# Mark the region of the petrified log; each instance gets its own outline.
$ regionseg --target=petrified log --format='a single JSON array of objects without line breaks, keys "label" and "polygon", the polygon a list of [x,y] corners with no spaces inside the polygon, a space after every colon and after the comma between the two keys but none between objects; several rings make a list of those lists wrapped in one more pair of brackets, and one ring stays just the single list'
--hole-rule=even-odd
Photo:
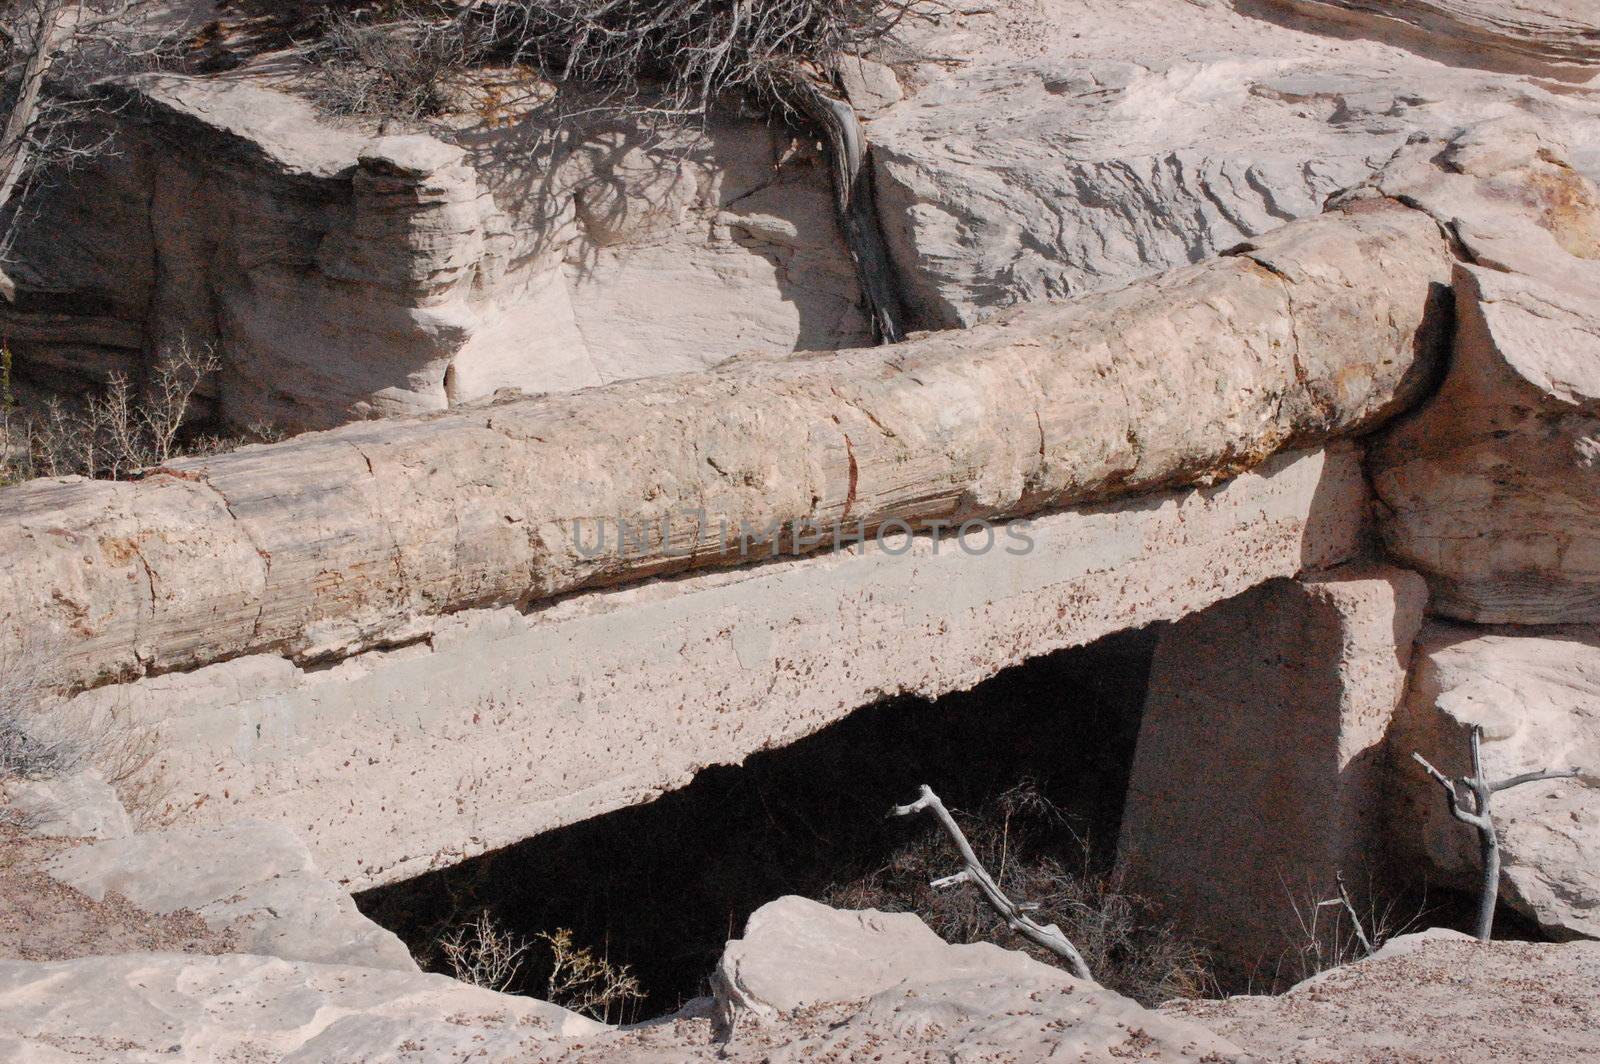
[{"label": "petrified log", "polygon": [[[779,530],[786,550],[831,546],[813,527],[859,532],[1005,518],[1232,476],[1278,451],[1368,429],[1413,401],[1438,366],[1452,256],[1433,219],[1390,199],[1367,197],[1320,218],[1293,224],[1225,257],[1077,302],[1020,307],[972,330],[930,335],[899,346],[770,360],[736,360],[716,369],[416,419],[363,423],[158,470],[137,482],[38,481],[0,494],[0,641],[49,649],[53,680],[75,684],[269,650],[309,661],[426,635],[437,614],[490,605],[524,606],[568,592],[701,567],[753,561],[748,529]],[[595,550],[597,522],[623,519],[639,541]]]}]

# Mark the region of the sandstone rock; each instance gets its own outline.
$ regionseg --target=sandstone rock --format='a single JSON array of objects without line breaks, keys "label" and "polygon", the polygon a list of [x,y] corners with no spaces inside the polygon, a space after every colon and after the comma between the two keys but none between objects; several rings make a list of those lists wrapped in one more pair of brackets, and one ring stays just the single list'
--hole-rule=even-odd
[{"label": "sandstone rock", "polygon": [[849,102],[859,113],[866,115],[899,102],[905,95],[892,68],[881,63],[858,57],[851,57],[840,64],[837,71],[840,84]]},{"label": "sandstone rock", "polygon": [[1451,776],[1470,774],[1470,729],[1475,723],[1484,726],[1483,757],[1488,778],[1499,780],[1529,771],[1577,766],[1588,774],[1581,780],[1557,780],[1523,786],[1496,794],[1491,805],[1502,845],[1501,900],[1536,921],[1548,933],[1560,937],[1600,937],[1600,628],[1577,626],[1542,629],[1480,629],[1435,622],[1418,639],[1412,686],[1390,742],[1397,796],[1391,816],[1400,852],[1420,864],[1433,879],[1475,894],[1481,869],[1475,832],[1447,816],[1440,790],[1410,759],[1414,750]]},{"label": "sandstone rock", "polygon": [[739,763],[754,752],[792,743],[893,692],[933,697],[968,688],[1005,668],[1127,628],[1174,620],[1270,579],[1337,564],[1359,552],[1369,503],[1358,455],[1348,444],[1284,455],[1216,487],[1143,496],[997,526],[992,550],[977,531],[964,549],[950,537],[892,535],[857,548],[580,594],[533,609],[467,610],[432,620],[428,639],[354,655],[330,667],[303,669],[277,655],[255,655],[85,691],[72,705],[88,715],[113,706],[161,734],[159,769],[174,815],[196,824],[259,817],[287,824],[306,840],[323,870],[352,889],[402,879],[572,823],[657,797],[709,765]]},{"label": "sandstone rock", "polygon": [[718,1008],[738,1039],[740,1020],[775,1023],[831,1003],[860,1002],[860,1009],[826,1035],[788,1046],[781,1059],[803,1059],[824,1049],[850,1057],[877,1041],[934,1043],[925,1052],[999,1053],[1011,1060],[1119,1056],[1136,1047],[1143,1060],[1229,1059],[1234,1048],[1183,1022],[1173,1023],[1112,992],[1075,979],[1066,973],[992,944],[952,945],[943,942],[914,915],[839,911],[799,897],[786,897],[765,905],[750,917],[744,937],[730,942],[714,977]]},{"label": "sandstone rock", "polygon": [[1600,427],[1600,191],[1562,161],[1562,148],[1544,133],[1520,124],[1499,123],[1456,138],[1443,152],[1443,169],[1423,160],[1439,149],[1421,144],[1380,178],[1379,188],[1428,210],[1454,231],[1475,263],[1459,267],[1455,281],[1458,324],[1450,372],[1436,397],[1384,434],[1370,456],[1375,490],[1384,504],[1381,526],[1388,552],[1428,576],[1436,613],[1475,622],[1542,624],[1600,620],[1600,472],[1595,443]]},{"label": "sandstone rock", "polygon": [[133,834],[132,823],[115,790],[94,770],[82,770],[62,779],[21,781],[8,784],[5,804],[7,813],[35,834],[47,836],[116,839]]},{"label": "sandstone rock", "polygon": [[553,1041],[598,1031],[601,1025],[544,1002],[482,990],[443,976],[234,954],[212,957],[145,952],[51,963],[0,961],[0,1052],[9,1060],[50,1062],[80,1059],[108,1062],[262,1060],[318,1064],[346,1064],[482,1056],[492,1060],[546,1059]]},{"label": "sandstone rock", "polygon": [[241,951],[298,960],[415,972],[418,968],[397,936],[362,917],[348,894],[321,875],[304,844],[282,825],[244,821],[217,828],[155,831],[73,848],[48,861],[45,871],[97,901],[114,890],[140,908],[160,915],[182,909],[196,911],[213,929],[233,928]]},{"label": "sandstone rock", "polygon": [[[430,135],[380,136],[368,127],[322,120],[305,100],[265,87],[265,78],[191,78],[161,74],[114,85],[119,152],[89,163],[35,201],[41,213],[17,247],[19,301],[0,307],[0,321],[24,365],[97,381],[111,372],[137,373],[154,348],[180,340],[215,344],[224,366],[215,388],[221,415],[238,426],[263,421],[285,430],[325,427],[360,418],[438,410],[505,390],[567,391],[608,381],[704,367],[746,349],[836,348],[870,341],[847,257],[830,213],[810,206],[829,195],[820,169],[800,161],[775,172],[778,134],[751,120],[718,120],[706,145],[637,147],[637,137],[595,135],[568,152],[530,130],[511,134],[501,122],[457,131],[458,147]],[[780,194],[775,210],[797,226],[797,236],[779,248],[714,225],[718,212],[765,188]]]},{"label": "sandstone rock", "polygon": [[[1235,255],[1087,300],[1019,309],[971,331],[824,357],[736,361],[715,372],[644,381],[428,419],[361,425],[171,466],[136,483],[36,482],[1,496],[3,630],[57,641],[59,679],[88,680],[269,650],[317,658],[418,636],[436,615],[465,608],[527,604],[555,594],[704,566],[752,561],[753,528],[826,539],[833,524],[871,530],[1012,516],[1235,476],[1277,451],[1371,428],[1409,403],[1433,372],[1439,318],[1433,307],[1452,260],[1432,219],[1389,200],[1362,200],[1349,210],[1284,228]],[[621,521],[646,540],[639,549],[594,549],[602,521],[616,544]]]},{"label": "sandstone rock", "polygon": [[1204,1025],[1240,1046],[1255,1059],[1294,1064],[1460,1060],[1565,1064],[1592,1060],[1600,1029],[1600,1004],[1592,990],[1600,976],[1600,943],[1577,943],[1556,945],[1505,941],[1481,943],[1454,932],[1433,930],[1395,939],[1370,959],[1331,970],[1279,996],[1240,996],[1221,1001],[1174,1002],[1160,1011]]},{"label": "sandstone rock", "polygon": [[913,93],[869,121],[878,202],[908,305],[923,327],[971,324],[1010,304],[1095,291],[1208,256],[1293,220],[1322,212],[1327,198],[1375,173],[1414,132],[1440,136],[1507,113],[1537,114],[1582,136],[1590,160],[1597,145],[1596,101],[1581,94],[1563,94],[1523,78],[1450,68],[1381,43],[1335,41],[1306,31],[1321,24],[1301,18],[1293,30],[1216,5],[1168,0],[999,0],[945,17],[911,42]]},{"label": "sandstone rock", "polygon": [[731,1027],[743,1020],[763,1022],[819,1004],[862,1000],[905,983],[990,978],[1072,985],[1070,977],[1023,954],[988,943],[957,945],[946,943],[914,914],[838,910],[802,897],[789,896],[767,903],[750,916],[742,938],[729,941],[713,978],[717,1009]]},{"label": "sandstone rock", "polygon": [[1420,626],[1426,597],[1421,577],[1392,567],[1349,566],[1300,581],[1276,580],[1179,622],[1163,634],[1156,649],[1122,823],[1118,854],[1132,887],[1161,902],[1184,930],[1208,942],[1220,961],[1270,980],[1286,954],[1304,943],[1293,910],[1334,894],[1338,872],[1360,893],[1383,890],[1386,870],[1374,860],[1384,843],[1385,733],[1405,689],[1412,639]]},{"label": "sandstone rock", "polygon": [[1600,14],[1585,0],[1385,0],[1266,0],[1270,4],[1305,15],[1333,20],[1367,35],[1411,44],[1420,50],[1450,60],[1459,59],[1586,80],[1600,70]]}]

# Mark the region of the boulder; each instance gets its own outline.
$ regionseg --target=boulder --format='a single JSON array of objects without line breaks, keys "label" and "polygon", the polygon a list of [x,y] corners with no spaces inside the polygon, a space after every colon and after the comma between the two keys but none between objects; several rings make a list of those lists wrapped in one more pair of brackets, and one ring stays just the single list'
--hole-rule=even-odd
[{"label": "boulder", "polygon": [[[1171,1022],[1125,998],[1012,951],[991,944],[949,945],[912,914],[839,911],[803,898],[786,897],[767,904],[751,916],[742,939],[730,941],[713,979],[718,1011],[736,1043],[744,1039],[740,1020],[777,1024],[782,1051],[773,1059],[857,1059],[881,1046],[891,1061],[921,1059],[947,1054],[994,1054],[999,1060],[1104,1059],[1137,1054],[1138,1059],[1168,1061],[1227,1060],[1237,1056],[1231,1045],[1183,1022]],[[851,1004],[827,1029],[808,1029],[805,1020],[827,1005]]]},{"label": "boulder", "polygon": [[1405,43],[1444,60],[1475,62],[1492,67],[1534,72],[1582,82],[1600,72],[1600,12],[1587,0],[1330,0],[1264,0],[1267,4],[1299,15],[1328,20],[1366,36]]},{"label": "boulder", "polygon": [[789,896],[765,904],[748,918],[743,937],[729,941],[712,978],[717,1010],[731,1028],[743,1020],[763,1022],[819,1004],[860,1001],[903,983],[993,978],[1070,985],[1072,981],[1061,971],[1041,964],[1022,953],[986,943],[953,945],[944,941],[913,913],[886,913],[875,910],[837,910],[806,898]]},{"label": "boulder", "polygon": [[1433,622],[1418,637],[1411,687],[1389,743],[1395,781],[1392,821],[1396,851],[1429,879],[1476,894],[1480,882],[1476,832],[1448,816],[1440,789],[1410,757],[1416,751],[1449,776],[1471,775],[1470,730],[1475,724],[1484,727],[1482,753],[1487,777],[1496,781],[1532,771],[1578,767],[1585,776],[1523,785],[1494,795],[1491,808],[1501,839],[1501,900],[1556,937],[1600,937],[1600,627],[1562,626],[1545,629],[1479,628]]},{"label": "boulder", "polygon": [[1600,345],[1600,190],[1563,161],[1565,149],[1546,131],[1509,121],[1471,131],[1444,147],[1417,145],[1384,174],[1376,187],[1427,210],[1452,230],[1469,256],[1454,275],[1457,327],[1449,375],[1434,398],[1381,434],[1369,457],[1384,543],[1393,557],[1427,575],[1436,614],[1479,623],[1549,624],[1600,621]]},{"label": "boulder", "polygon": [[83,770],[61,779],[16,781],[6,786],[6,812],[9,817],[35,834],[44,836],[104,839],[119,839],[132,834],[133,825],[115,790],[95,770]]},{"label": "boulder", "polygon": [[215,929],[232,928],[239,951],[293,960],[417,972],[417,965],[398,937],[361,916],[349,894],[320,874],[304,844],[286,827],[256,821],[239,821],[222,827],[155,831],[71,848],[44,863],[46,873],[98,901],[113,890],[141,909],[158,914],[190,909]]},{"label": "boulder", "polygon": [[530,604],[565,592],[819,548],[841,534],[1010,517],[1224,479],[1258,466],[1276,452],[1371,429],[1414,401],[1436,371],[1443,318],[1439,304],[1453,259],[1433,219],[1392,200],[1370,199],[1265,236],[1236,254],[1087,299],[1019,308],[967,332],[932,335],[893,347],[797,358],[736,360],[718,369],[415,419],[364,424],[168,466],[133,484],[44,479],[0,495],[0,633],[51,641],[53,679],[86,682],[267,651],[322,659],[421,637],[440,614],[481,607]]},{"label": "boulder", "polygon": [[0,961],[0,1057],[21,1061],[88,1059],[104,1062],[267,1060],[298,1064],[353,1064],[480,1057],[491,1060],[546,1059],[552,1042],[601,1030],[599,1024],[545,1002],[487,991],[443,976],[234,954],[206,957],[169,953],[135,953],[51,963]]},{"label": "boulder", "polygon": [[1444,1061],[1569,1064],[1592,1061],[1600,1032],[1600,1000],[1593,991],[1600,978],[1600,943],[1549,944],[1503,941],[1480,943],[1456,932],[1432,930],[1392,940],[1372,957],[1318,975],[1277,996],[1238,996],[1219,1001],[1176,1002],[1163,1007],[1162,1014],[1195,1022],[1236,1043],[1255,1059],[1284,1064],[1347,1064],[1351,1062]]},{"label": "boulder", "polygon": [[1118,853],[1130,887],[1159,902],[1186,932],[1206,942],[1225,966],[1271,981],[1285,958],[1305,944],[1295,911],[1335,894],[1340,873],[1360,898],[1385,886],[1387,870],[1372,857],[1383,849],[1384,737],[1405,688],[1413,638],[1421,624],[1427,594],[1420,576],[1394,567],[1351,565],[1299,581],[1277,580],[1180,621],[1163,632],[1155,652],[1121,827]]}]

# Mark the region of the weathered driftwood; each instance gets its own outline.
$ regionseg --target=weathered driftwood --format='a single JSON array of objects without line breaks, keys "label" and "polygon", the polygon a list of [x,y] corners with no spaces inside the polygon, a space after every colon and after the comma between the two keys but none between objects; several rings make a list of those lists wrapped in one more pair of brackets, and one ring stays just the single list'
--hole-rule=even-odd
[{"label": "weathered driftwood", "polygon": [[[1487,941],[1491,938],[1495,912],[1499,894],[1500,860],[1498,835],[1490,811],[1492,794],[1525,784],[1545,780],[1577,777],[1581,774],[1578,768],[1528,772],[1493,783],[1485,777],[1481,756],[1482,726],[1474,726],[1471,735],[1473,776],[1452,780],[1433,766],[1417,751],[1412,756],[1443,789],[1448,810],[1454,818],[1474,828],[1478,834],[1482,867],[1482,877],[1475,933],[1477,938]],[[1472,796],[1472,807],[1468,809],[1462,793]]]},{"label": "weathered driftwood", "polygon": [[964,862],[963,871],[932,881],[933,888],[942,889],[967,883],[977,886],[988,904],[1004,919],[1011,930],[1063,958],[1078,978],[1093,982],[1093,977],[1081,953],[1055,924],[1040,924],[1028,916],[1024,907],[1008,898],[980,862],[961,829],[937,795],[929,786],[922,785],[919,799],[911,803],[893,807],[890,815],[905,816],[925,810],[931,811],[954,842]]},{"label": "weathered driftwood", "polygon": [[1451,253],[1433,220],[1390,199],[1366,199],[1320,218],[1288,226],[1229,256],[1076,302],[1024,306],[970,330],[931,335],[896,346],[769,360],[737,360],[711,371],[638,381],[423,418],[362,423],[164,468],[136,483],[37,482],[0,492],[0,642],[16,644],[24,632],[57,648],[53,680],[77,685],[267,651],[316,660],[425,636],[437,615],[482,606],[526,606],[567,592],[765,557],[776,532],[783,552],[828,549],[835,537],[1000,519],[1231,477],[1277,452],[1368,429],[1413,402],[1437,368]]}]

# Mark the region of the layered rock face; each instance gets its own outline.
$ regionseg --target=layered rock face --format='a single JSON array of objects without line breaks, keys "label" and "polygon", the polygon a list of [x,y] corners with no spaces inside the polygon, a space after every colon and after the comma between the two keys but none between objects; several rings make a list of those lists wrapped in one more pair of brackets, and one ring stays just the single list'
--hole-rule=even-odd
[{"label": "layered rock face", "polygon": [[1479,623],[1549,624],[1600,620],[1600,351],[1600,190],[1565,163],[1562,149],[1547,132],[1501,123],[1459,140],[1445,153],[1443,170],[1425,161],[1421,149],[1387,173],[1380,187],[1428,210],[1455,232],[1470,258],[1456,274],[1457,323],[1452,369],[1436,397],[1383,436],[1370,461],[1375,489],[1384,506],[1380,528],[1390,554],[1427,575],[1438,614]]},{"label": "layered rock face", "polygon": [[[505,106],[505,86],[490,85],[424,137],[380,137],[376,129],[320,120],[300,98],[265,87],[285,77],[268,69],[209,79],[147,78],[125,85],[118,156],[86,168],[54,196],[20,248],[21,299],[0,320],[24,365],[97,380],[113,370],[135,373],[152,352],[181,338],[217,344],[226,368],[215,388],[226,419],[293,430],[454,406],[506,388],[545,393],[709,366],[743,351],[837,350],[870,341],[853,270],[833,217],[825,170],[808,139],[778,125],[719,115],[699,142],[654,140],[644,130],[560,131]],[[876,205],[914,326],[969,325],[1015,303],[1098,291],[1208,257],[1287,222],[1321,213],[1328,197],[1369,177],[1416,131],[1439,135],[1503,114],[1530,114],[1574,130],[1577,161],[1597,159],[1600,103],[1531,78],[1453,67],[1374,41],[1337,42],[1216,5],[1164,0],[1003,0],[913,25],[882,59],[851,64],[839,80],[866,123]]]},{"label": "layered rock face", "polygon": [[[1413,750],[1446,759],[1452,776],[1464,770],[1471,722],[1486,725],[1488,775],[1499,780],[1536,768],[1589,767],[1599,755],[1589,733],[1587,633],[1594,589],[1591,537],[1597,522],[1590,379],[1600,362],[1590,312],[1600,281],[1593,268],[1600,194],[1565,161],[1565,150],[1549,130],[1503,120],[1464,131],[1446,144],[1412,144],[1368,185],[1341,198],[1346,205],[1393,196],[1434,217],[1462,250],[1453,285],[1456,325],[1448,372],[1436,395],[1377,434],[1367,453],[1381,540],[1391,558],[1426,578],[1428,611],[1437,617],[1522,624],[1503,630],[1436,623],[1422,635],[1413,675],[1404,672],[1425,596],[1411,573],[1406,595],[1350,598],[1348,612],[1324,597],[1333,585],[1270,585],[1175,626],[1157,656],[1121,841],[1121,857],[1148,892],[1164,898],[1236,965],[1267,964],[1303,937],[1290,905],[1333,895],[1336,873],[1381,895],[1426,879],[1471,891],[1479,861],[1474,833],[1448,817],[1436,786],[1410,759]],[[1593,934],[1600,889],[1592,880],[1594,791],[1586,781],[1560,781],[1503,794],[1494,811],[1507,841],[1501,896],[1556,935]]]},{"label": "layered rock face", "polygon": [[1600,69],[1600,16],[1586,0],[1321,0],[1265,0],[1270,4],[1291,12],[1334,21],[1371,35],[1411,42],[1429,54],[1586,81]]},{"label": "layered rock face", "polygon": [[[256,86],[150,76],[125,86],[120,107],[140,120],[123,123],[120,151],[76,175],[74,185],[41,201],[42,217],[23,230],[17,303],[0,311],[22,358],[93,379],[109,370],[135,370],[147,350],[181,342],[218,345],[226,358],[216,389],[222,416],[239,425],[262,420],[291,430],[381,413],[442,409],[446,404],[445,373],[485,320],[517,313],[503,291],[512,247],[507,224],[479,185],[462,151],[427,137],[361,138],[323,126],[306,103]],[[526,365],[495,376],[470,351],[463,362],[486,382],[502,385],[531,384]]]},{"label": "layered rock face", "polygon": [[782,138],[755,121],[719,120],[705,144],[640,146],[625,138],[597,136],[570,150],[556,150],[551,131],[493,122],[456,131],[453,144],[432,135],[389,136],[321,118],[307,101],[250,81],[145,75],[113,87],[118,151],[69,175],[65,185],[39,198],[40,217],[25,227],[17,250],[19,299],[0,308],[0,322],[25,366],[94,382],[115,371],[136,375],[150,354],[180,342],[216,345],[224,370],[213,386],[223,419],[240,426],[261,422],[290,432],[374,417],[439,410],[504,388],[547,393],[709,365],[742,350],[833,349],[871,341],[823,177],[803,160],[775,173]]},{"label": "layered rock face", "polygon": [[[914,38],[905,60],[913,90],[903,102],[869,117],[878,200],[907,303],[924,326],[968,325],[1014,303],[1098,291],[1159,270],[1202,259],[1294,219],[1319,214],[1330,197],[1378,172],[1413,133],[1447,138],[1459,129],[1508,114],[1530,115],[1572,130],[1580,159],[1592,159],[1597,144],[1594,102],[1584,93],[1565,94],[1529,80],[1447,65],[1374,41],[1335,42],[1303,31],[1326,26],[1308,17],[1262,21],[1263,6],[1141,0],[1060,0],[1050,3],[1000,2],[949,15]],[[1374,11],[1367,24],[1389,22]]]}]

